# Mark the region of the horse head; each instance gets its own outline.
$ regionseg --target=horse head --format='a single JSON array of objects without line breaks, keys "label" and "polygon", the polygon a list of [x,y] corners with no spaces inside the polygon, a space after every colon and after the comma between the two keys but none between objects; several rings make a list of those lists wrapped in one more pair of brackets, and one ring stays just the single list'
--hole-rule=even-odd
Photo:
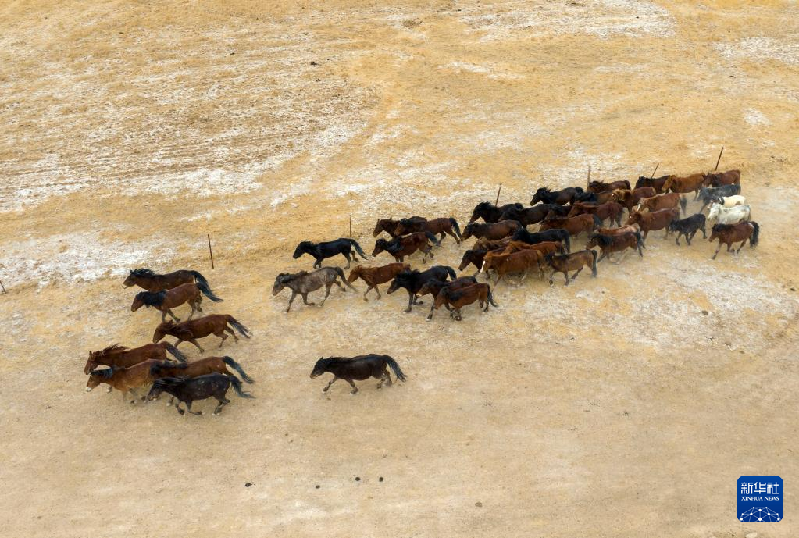
[{"label": "horse head", "polygon": [[327,368],[334,359],[330,358],[319,358],[314,367],[310,375],[310,378],[315,378],[323,374],[327,371]]},{"label": "horse head", "polygon": [[294,275],[287,273],[280,273],[276,278],[272,290],[273,296],[275,296],[286,287],[286,284],[291,281]]},{"label": "horse head", "polygon": [[157,343],[171,332],[176,326],[175,322],[171,320],[167,320],[158,325],[155,329],[153,339],[153,343]]},{"label": "horse head", "polygon": [[356,265],[351,271],[348,277],[347,278],[347,282],[351,283],[358,279],[361,275],[364,268],[360,265]]},{"label": "horse head", "polygon": [[295,250],[293,254],[293,258],[296,259],[300,257],[304,254],[310,252],[314,245],[311,241],[306,240],[299,243]]},{"label": "horse head", "polygon": [[112,377],[114,372],[114,368],[109,368],[105,369],[99,370],[94,370],[90,372],[89,377],[87,381],[86,390],[88,392],[95,388],[104,381],[106,381]]},{"label": "horse head", "polygon": [[377,256],[381,252],[388,250],[388,241],[381,238],[376,241],[372,256]]}]

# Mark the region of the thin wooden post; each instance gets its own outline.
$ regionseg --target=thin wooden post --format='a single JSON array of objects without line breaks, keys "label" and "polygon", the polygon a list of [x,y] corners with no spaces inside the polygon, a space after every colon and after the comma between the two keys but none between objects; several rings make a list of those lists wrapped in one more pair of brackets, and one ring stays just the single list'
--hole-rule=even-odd
[{"label": "thin wooden post", "polygon": [[352,238],[352,217],[350,213],[349,220],[349,238]]},{"label": "thin wooden post", "polygon": [[722,156],[724,149],[723,145],[722,147],[718,157],[716,165],[714,169],[714,171],[717,171],[720,163],[720,160]]},{"label": "thin wooden post", "polygon": [[501,191],[502,186],[500,182],[499,186],[495,205],[498,206],[499,199]]},{"label": "thin wooden post", "polygon": [[1,280],[0,281],[0,288],[2,288],[2,293],[5,294],[7,293],[6,289],[5,289],[3,284]]},{"label": "thin wooden post", "polygon": [[207,234],[208,241],[208,245],[210,257],[211,265],[211,269],[214,269],[214,265],[213,254],[211,243],[210,234]]},{"label": "thin wooden post", "polygon": [[655,169],[654,169],[652,174],[650,178],[650,179],[654,179],[655,174],[659,166],[659,161],[656,165]]}]

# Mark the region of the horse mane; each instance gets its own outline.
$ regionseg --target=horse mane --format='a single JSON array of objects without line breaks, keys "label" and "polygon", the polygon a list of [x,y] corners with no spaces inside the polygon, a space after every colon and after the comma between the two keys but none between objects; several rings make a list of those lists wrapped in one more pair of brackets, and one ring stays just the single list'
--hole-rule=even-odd
[{"label": "horse mane", "polygon": [[495,206],[492,205],[490,201],[484,201],[479,203],[478,203],[475,209],[488,209]]},{"label": "horse mane", "polygon": [[135,297],[135,300],[140,300],[146,306],[160,306],[163,302],[166,296],[166,291],[162,290],[163,291],[155,292],[143,291],[138,293]]},{"label": "horse mane", "polygon": [[722,232],[729,230],[735,227],[737,225],[735,224],[724,224],[718,223],[713,225],[712,230],[713,233]]},{"label": "horse mane", "polygon": [[92,352],[91,354],[93,358],[103,357],[114,354],[120,354],[128,351],[130,349],[122,345],[117,344],[112,345],[107,347],[100,351]]},{"label": "horse mane", "polygon": [[130,271],[131,276],[142,277],[154,277],[157,275],[151,269],[143,268],[138,268]]},{"label": "horse mane", "polygon": [[597,233],[592,236],[592,239],[596,239],[597,243],[600,247],[607,246],[612,244],[613,240],[612,236],[599,233]]},{"label": "horse mane", "polygon": [[105,379],[109,379],[113,376],[114,370],[113,368],[106,368],[104,369],[100,369],[94,370],[90,372],[90,376],[100,377]]},{"label": "horse mane", "polygon": [[159,372],[164,369],[178,369],[183,370],[189,367],[189,363],[174,363],[170,361],[161,361],[152,365],[149,371],[154,374]]}]

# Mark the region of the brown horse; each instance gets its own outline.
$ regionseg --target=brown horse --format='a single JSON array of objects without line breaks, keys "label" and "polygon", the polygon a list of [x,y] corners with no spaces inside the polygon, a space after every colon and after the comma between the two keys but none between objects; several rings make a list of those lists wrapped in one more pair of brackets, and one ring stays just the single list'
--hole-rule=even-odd
[{"label": "brown horse", "polygon": [[616,202],[610,201],[602,204],[598,204],[579,202],[573,205],[568,215],[570,217],[577,216],[583,214],[595,215],[603,222],[608,219],[620,225],[623,210],[623,206]]},{"label": "brown horse", "polygon": [[593,181],[588,184],[587,192],[588,192],[597,194],[612,191],[619,189],[630,189],[630,183],[626,180],[620,180],[606,183],[598,181]]},{"label": "brown horse", "polygon": [[495,281],[495,285],[507,274],[522,274],[522,280],[524,280],[531,269],[537,270],[542,278],[544,274],[543,268],[544,264],[544,256],[540,251],[533,249],[528,249],[509,254],[498,254],[493,252],[489,253],[485,256],[484,263],[482,270],[486,272],[494,268],[497,275]]},{"label": "brown horse", "polygon": [[679,193],[671,192],[673,193],[655,195],[655,196],[641,199],[635,210],[640,212],[647,208],[651,212],[663,209],[680,208],[684,214],[687,206],[687,200],[685,197],[681,197]]},{"label": "brown horse", "polygon": [[84,373],[88,374],[97,367],[103,365],[113,367],[129,367],[135,364],[151,359],[162,361],[168,360],[166,354],[168,352],[181,362],[185,362],[186,358],[177,348],[166,342],[154,344],[147,344],[143,346],[132,349],[116,344],[109,346],[102,350],[90,352],[89,357],[84,368]]},{"label": "brown horse", "polygon": [[685,193],[694,192],[698,194],[699,189],[703,186],[705,179],[704,174],[698,173],[683,177],[673,175],[668,177],[663,187],[663,192],[667,193],[670,191],[676,193]]},{"label": "brown horse", "polygon": [[612,196],[612,200],[620,204],[629,211],[632,211],[632,208],[639,203],[641,199],[646,198],[654,197],[657,193],[654,187],[641,187],[630,190],[631,189],[618,189],[613,191]]},{"label": "brown horse", "polygon": [[680,209],[670,208],[672,209],[664,209],[652,212],[633,212],[629,217],[626,224],[629,225],[638,224],[646,239],[649,231],[665,229],[666,231],[664,238],[668,237],[669,232],[668,227],[671,222],[680,218]]},{"label": "brown horse", "polygon": [[584,267],[587,266],[591,268],[593,277],[597,277],[597,253],[593,250],[584,250],[565,255],[549,255],[544,259],[551,266],[553,270],[548,280],[551,286],[553,283],[553,277],[556,272],[560,272],[564,274],[565,278],[565,285],[568,286],[570,281],[568,271],[577,270],[570,280],[575,280]]},{"label": "brown horse", "polygon": [[464,230],[462,238],[467,239],[473,236],[479,238],[483,238],[493,240],[497,240],[512,236],[515,232],[523,227],[519,222],[511,220],[504,220],[496,223],[480,223],[474,222],[467,225]]},{"label": "brown horse", "polygon": [[455,239],[458,244],[460,243],[460,229],[457,221],[453,218],[435,218],[437,219],[428,220],[421,222],[416,222],[411,219],[402,219],[396,227],[395,232],[399,235],[404,235],[409,233],[424,232],[428,232],[434,235],[440,234],[439,242],[444,239],[446,233]]},{"label": "brown horse", "polygon": [[740,185],[740,170],[735,169],[724,172],[716,172],[704,174],[704,186],[719,187],[721,186],[735,184]]},{"label": "brown horse", "polygon": [[710,243],[715,239],[719,239],[719,245],[711,259],[715,259],[723,244],[727,244],[727,251],[729,253],[734,242],[742,241],[735,253],[738,254],[748,239],[750,242],[750,248],[754,248],[758,244],[759,238],[759,224],[755,222],[741,222],[736,224],[715,224],[712,229],[712,233],[709,239]]},{"label": "brown horse", "polygon": [[572,217],[560,217],[548,218],[541,222],[539,230],[543,231],[551,229],[565,229],[570,235],[575,236],[583,232],[591,233],[597,226],[601,225],[599,217],[591,214],[582,214]]},{"label": "brown horse", "polygon": [[166,336],[170,335],[177,338],[175,346],[187,340],[194,345],[203,353],[204,349],[198,344],[196,339],[208,336],[212,334],[222,339],[220,348],[228,337],[226,331],[231,334],[238,343],[238,339],[233,328],[246,338],[251,337],[248,329],[230,315],[210,315],[198,319],[177,323],[170,320],[161,323],[155,330],[152,342],[157,343]]},{"label": "brown horse", "polygon": [[85,391],[89,392],[98,386],[102,383],[107,383],[112,388],[122,391],[122,395],[123,401],[126,401],[129,390],[134,396],[134,400],[130,400],[131,405],[135,403],[135,389],[144,385],[151,383],[154,379],[151,373],[151,367],[160,362],[155,360],[150,359],[126,368],[114,368],[94,370],[90,372]]},{"label": "brown horse", "polygon": [[[373,231],[373,237],[377,237],[382,232],[388,233],[393,238],[403,234],[397,233],[397,228],[400,224],[401,220],[387,219],[378,219],[375,227]],[[423,217],[417,216],[413,216],[408,219],[401,219],[409,223],[423,223],[427,220]]]},{"label": "brown horse", "polygon": [[[451,317],[457,321],[462,321],[461,308],[472,303],[479,301],[480,308],[486,313],[490,305],[497,307],[497,305],[494,301],[489,284],[480,283],[455,290],[451,290],[445,287],[439,292],[435,299],[433,306],[434,310],[446,305],[450,309]],[[432,319],[433,311],[427,317],[428,322]]]},{"label": "brown horse", "polygon": [[419,250],[424,253],[422,262],[425,262],[428,255],[433,259],[432,247],[429,242],[432,238],[433,243],[437,245],[437,238],[428,232],[419,232],[405,236],[397,237],[389,241],[381,238],[376,240],[375,247],[372,254],[373,257],[384,251],[389,253],[398,262],[403,262],[405,257],[410,255]]},{"label": "brown horse", "polygon": [[531,244],[520,241],[510,241],[505,248],[501,250],[501,254],[511,254],[523,250],[536,250],[540,252],[544,255],[555,253],[564,253],[565,251],[562,243],[558,241],[546,241],[535,244]]},{"label": "brown horse", "polygon": [[656,178],[653,177],[639,176],[634,188],[650,187],[654,188],[657,194],[661,194],[665,192],[664,187],[665,183],[670,176],[667,175]]},{"label": "brown horse", "polygon": [[181,270],[166,274],[157,274],[149,269],[136,269],[130,271],[128,276],[123,283],[127,288],[136,285],[150,292],[157,292],[173,288],[186,283],[196,283],[201,292],[206,295],[209,299],[216,301],[222,301],[213,294],[207,281],[203,275],[198,272],[189,270]]},{"label": "brown horse", "polygon": [[410,271],[411,265],[404,263],[392,263],[379,267],[369,268],[358,265],[351,271],[347,280],[350,284],[359,278],[365,281],[368,286],[363,296],[364,301],[368,301],[366,296],[371,289],[375,289],[378,301],[381,297],[378,285],[389,282],[399,273],[405,270]]},{"label": "brown horse", "polygon": [[188,319],[191,319],[196,310],[202,313],[202,296],[198,287],[195,283],[186,283],[170,289],[157,292],[152,292],[144,291],[137,294],[131,306],[131,311],[135,312],[143,306],[153,307],[162,312],[162,322],[165,321],[165,317],[168,313],[176,322],[181,320],[174,315],[171,309],[186,303],[190,304],[191,310]]},{"label": "brown horse", "polygon": [[[154,380],[166,377],[180,377],[193,378],[214,373],[224,374],[235,378],[235,374],[227,368],[229,367],[239,373],[244,381],[248,383],[254,383],[254,380],[248,376],[239,363],[229,356],[222,357],[210,357],[201,359],[188,363],[177,364],[165,363],[157,363],[151,366],[151,374]],[[166,405],[171,405],[174,399],[174,395],[169,401]]]},{"label": "brown horse", "polygon": [[596,234],[592,235],[585,247],[591,249],[598,246],[601,250],[601,255],[597,261],[600,262],[606,257],[610,258],[613,253],[618,252],[622,252],[628,249],[636,249],[641,257],[643,257],[642,248],[643,244],[640,232],[635,231],[622,234],[607,235],[601,234]]},{"label": "brown horse", "polygon": [[[444,287],[454,291],[477,283],[476,277],[472,276],[464,276],[451,281],[446,281],[435,279],[431,279],[426,282],[416,294],[417,298],[430,294],[433,298],[428,318],[432,317],[433,312],[435,305],[435,299]],[[449,306],[445,306],[449,311]]]}]

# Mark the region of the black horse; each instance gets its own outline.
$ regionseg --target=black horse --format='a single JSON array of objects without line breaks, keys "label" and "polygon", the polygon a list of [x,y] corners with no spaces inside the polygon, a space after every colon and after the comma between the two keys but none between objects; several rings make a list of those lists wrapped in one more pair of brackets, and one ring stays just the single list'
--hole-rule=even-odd
[{"label": "black horse", "polygon": [[503,213],[511,208],[524,209],[524,206],[520,203],[513,203],[500,206],[494,205],[487,200],[476,205],[470,218],[469,223],[472,223],[481,218],[487,223],[495,223],[500,221]]},{"label": "black horse", "polygon": [[668,226],[668,232],[677,232],[675,241],[678,246],[680,245],[679,238],[684,235],[689,247],[695,234],[701,229],[704,238],[707,238],[705,226],[706,226],[706,218],[704,214],[700,213],[696,213],[695,215],[684,219],[672,221]]},{"label": "black horse", "polygon": [[241,381],[236,377],[218,373],[214,373],[193,378],[177,377],[165,377],[154,381],[152,387],[147,396],[149,402],[159,397],[162,392],[167,392],[179,400],[176,408],[182,416],[185,410],[180,409],[180,402],[184,402],[189,413],[202,416],[202,412],[191,412],[191,406],[194,401],[206,399],[212,397],[216,398],[219,402],[213,414],[219,414],[224,406],[230,402],[225,396],[231,384],[239,397],[254,398],[250,394],[242,391]]},{"label": "black horse", "polygon": [[563,205],[573,203],[578,195],[583,194],[584,190],[580,187],[568,187],[562,190],[556,191],[552,191],[548,188],[543,187],[538,188],[529,205],[534,205],[541,201],[544,204],[552,204]]},{"label": "black horse", "polygon": [[513,234],[512,239],[530,244],[537,244],[546,241],[559,241],[563,243],[566,252],[570,253],[570,236],[567,230],[559,229],[552,229],[541,232],[529,232],[523,228],[518,230]]},{"label": "black horse", "polygon": [[701,187],[698,194],[700,200],[702,201],[702,205],[700,211],[703,211],[707,205],[718,200],[719,198],[731,196],[740,194],[740,184],[731,184],[718,187]]},{"label": "black horse", "polygon": [[413,304],[424,304],[416,299],[416,294],[428,280],[434,279],[444,281],[449,278],[455,281],[456,277],[455,270],[448,266],[436,265],[423,272],[417,270],[401,272],[394,278],[387,292],[391,294],[401,288],[405,288],[408,293],[408,306],[405,312],[411,312]]},{"label": "black horse", "polygon": [[345,268],[349,268],[351,259],[356,257],[352,251],[353,247],[359,256],[366,261],[366,254],[355,240],[347,238],[340,238],[335,240],[318,243],[314,243],[310,241],[302,241],[294,251],[293,258],[297,259],[304,254],[308,254],[315,258],[314,268],[321,267],[322,262],[325,258],[329,258],[341,254],[347,259],[347,264]]},{"label": "black horse", "polygon": [[389,387],[392,383],[388,367],[393,370],[398,380],[405,382],[406,378],[396,361],[388,355],[380,355],[370,354],[347,358],[332,357],[328,358],[320,358],[316,363],[309,377],[313,379],[327,372],[333,373],[334,377],[322,391],[327,391],[334,382],[339,379],[344,379],[352,386],[352,394],[359,392],[352,379],[363,380],[373,377],[381,380],[376,387],[381,388],[385,381]]},{"label": "black horse", "polygon": [[526,226],[538,223],[545,219],[551,212],[556,216],[563,217],[567,216],[570,210],[569,206],[554,204],[541,204],[526,208],[511,207],[502,213],[500,220],[515,220]]}]

